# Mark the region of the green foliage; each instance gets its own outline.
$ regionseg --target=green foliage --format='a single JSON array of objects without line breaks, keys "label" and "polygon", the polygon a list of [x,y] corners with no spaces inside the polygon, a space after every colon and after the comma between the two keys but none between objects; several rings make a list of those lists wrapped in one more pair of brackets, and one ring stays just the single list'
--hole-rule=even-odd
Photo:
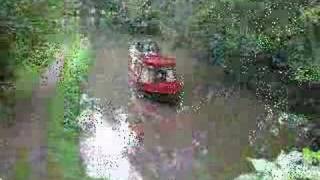
[{"label": "green foliage", "polygon": [[58,87],[55,96],[50,100],[49,105],[48,140],[48,171],[49,179],[88,179],[85,174],[84,170],[81,166],[79,151],[78,140],[78,132],[70,129],[66,132],[63,124],[64,118],[64,113],[66,109],[64,109],[64,90],[62,87]]},{"label": "green foliage", "polygon": [[19,148],[18,155],[18,159],[16,163],[15,164],[14,171],[15,169],[14,175],[14,179],[19,180],[29,179],[31,175],[31,168],[29,162],[28,164],[28,159],[29,153],[28,149],[24,148],[20,149]]},{"label": "green foliage", "polygon": [[130,5],[128,9],[128,13],[132,16],[129,16],[130,21],[129,22],[129,32],[133,34],[148,34],[157,35],[159,31],[159,12],[152,8],[152,1],[150,0],[129,0],[128,3]]},{"label": "green foliage", "polygon": [[274,44],[270,38],[270,37],[263,35],[259,35],[257,38],[257,43],[260,48],[265,52],[271,52],[275,50],[276,49],[276,45]]},{"label": "green foliage", "polygon": [[[4,47],[0,52],[0,75],[1,81],[15,81],[17,98],[30,96],[34,86],[38,83],[39,75],[52,61],[55,54],[59,50],[63,40],[61,37],[67,37],[62,33],[68,33],[67,29],[62,29],[60,22],[64,17],[64,12],[71,10],[65,8],[65,1],[59,0],[38,1],[28,0],[20,0],[14,1],[0,0],[0,18],[1,22],[0,29],[0,40],[5,42]],[[48,173],[51,179],[87,179],[82,168],[78,150],[78,135],[76,130],[69,128],[74,125],[71,119],[77,115],[77,97],[80,93],[79,83],[87,72],[90,54],[83,48],[79,46],[80,38],[72,40],[71,52],[67,56],[63,74],[64,78],[57,91],[58,95],[51,100],[49,111],[50,119],[48,127]],[[25,154],[16,164],[16,175],[15,179],[28,179],[30,168],[26,163]],[[7,105],[3,105],[1,100],[1,114],[9,112]],[[74,31],[73,27],[68,29]],[[66,127],[69,131],[64,131]],[[0,97],[3,95],[1,90]]]},{"label": "green foliage", "polygon": [[20,45],[18,41],[16,46],[20,46],[21,49],[17,50],[16,57],[17,59],[21,59],[25,58],[26,60],[21,64],[17,64],[14,71],[15,77],[15,90],[16,98],[26,98],[31,96],[33,89],[38,83],[39,79],[39,75],[54,59],[56,54],[59,50],[60,46],[55,43],[46,42],[36,47],[31,51],[25,52],[28,49],[22,49],[26,46],[22,43]]},{"label": "green foliage", "polygon": [[320,21],[320,5],[315,6],[310,8],[305,9],[304,13],[303,13],[302,17],[304,21],[309,21],[313,23],[319,23]]},{"label": "green foliage", "polygon": [[[15,67],[23,64],[27,64],[34,66],[38,69],[46,67],[49,63],[48,59],[52,57],[54,52],[59,45],[55,43],[49,43],[46,36],[58,33],[62,29],[58,23],[62,18],[63,1],[48,1],[36,2],[29,0],[20,0],[18,1],[9,1],[1,2],[1,14],[0,18],[3,22],[0,27],[0,37],[5,36],[9,37],[6,41],[7,46],[6,53],[11,54],[1,61],[1,71],[9,69],[13,70]],[[9,79],[10,77],[5,77]]]},{"label": "green foliage", "polygon": [[76,35],[73,40],[72,45],[71,43],[69,51],[67,54],[65,60],[65,64],[63,72],[63,80],[61,83],[64,93],[65,102],[64,106],[66,111],[64,113],[64,124],[66,129],[73,128],[77,128],[78,126],[75,120],[79,113],[80,96],[81,92],[80,85],[81,82],[86,79],[86,76],[88,72],[92,58],[92,52],[86,47],[81,47],[80,39],[80,35]]},{"label": "green foliage", "polygon": [[0,104],[0,124],[2,125],[6,124],[4,125],[10,125],[13,114],[14,113],[11,107],[12,105],[11,106],[6,103],[2,102]]},{"label": "green foliage", "polygon": [[[234,1],[226,0],[221,1],[215,0],[203,0],[197,3],[184,0],[170,1],[144,0],[125,0],[125,7],[117,1],[109,1],[110,6],[106,6],[109,13],[108,17],[123,24],[121,27],[134,34],[144,34],[161,35],[163,38],[178,42],[179,45],[192,41],[192,45],[208,52],[211,56],[211,61],[216,62],[231,61],[230,56],[250,56],[254,58],[256,54],[260,53],[265,54],[274,54],[281,49],[285,50],[289,54],[288,63],[292,73],[291,79],[300,82],[319,80],[319,41],[320,37],[319,30],[319,7],[316,3],[297,0],[290,1],[268,0],[257,1],[245,0],[238,0]],[[244,61],[242,66],[247,66],[248,62]],[[219,40],[215,37],[220,36]]]},{"label": "green foliage", "polygon": [[50,116],[48,138],[48,166],[50,179],[92,179],[86,176],[84,169],[81,165],[81,161],[79,151],[78,137],[79,137],[78,125],[75,118],[79,115],[81,89],[80,88],[80,83],[85,79],[92,61],[92,52],[88,46],[88,41],[83,38],[78,32],[72,31],[68,35],[70,42],[67,46],[67,50],[64,55],[64,66],[62,74],[62,80],[60,81],[56,91],[56,95],[51,99],[49,107],[49,114]]},{"label": "green foliage", "polygon": [[[209,1],[207,0],[194,7],[193,20],[190,26],[191,33],[196,40],[194,41],[200,41],[208,46],[211,51],[219,51],[220,47],[210,47],[209,43],[216,42],[211,37],[218,33],[223,34],[225,41],[225,56],[232,54],[249,54],[253,55],[259,52],[273,54],[279,50],[285,48],[289,55],[288,62],[293,73],[292,78],[297,81],[319,81],[319,71],[318,48],[319,44],[316,43],[318,35],[316,34],[319,29],[319,25],[318,21],[319,17],[319,7],[312,4],[301,1],[250,1],[246,0],[228,1]],[[243,36],[247,40],[249,36],[250,41],[243,41]],[[241,46],[246,48],[241,50]]]},{"label": "green foliage", "polygon": [[219,34],[216,34],[211,42],[211,47],[212,51],[211,56],[213,63],[214,64],[216,64],[220,65],[224,64],[225,54],[225,42]]},{"label": "green foliage", "polygon": [[[57,23],[62,19],[64,2],[60,0],[39,1],[25,0],[12,1],[0,0],[0,21],[1,19],[0,31],[0,83],[13,83],[15,87],[10,89],[14,95],[3,97],[6,93],[1,90],[0,93],[1,101],[3,101],[3,109],[5,112],[9,112],[8,107],[12,108],[15,95],[17,98],[30,96],[37,77],[40,72],[49,65],[55,54],[60,47],[61,41],[49,41],[48,36],[56,38],[56,34],[61,33],[61,26]],[[5,86],[1,86],[1,88],[8,88]],[[8,117],[3,117],[4,119],[8,119]]]},{"label": "green foliage", "polygon": [[299,82],[319,82],[320,80],[320,65],[318,66],[311,66],[299,67],[295,70],[294,79],[295,80]]},{"label": "green foliage", "polygon": [[289,127],[291,128],[295,128],[302,125],[307,123],[308,121],[307,117],[301,114],[295,114],[284,112],[280,112],[279,115],[278,120],[279,124],[285,124]]},{"label": "green foliage", "polygon": [[320,14],[313,13],[320,7],[308,7],[303,10],[300,19],[299,17],[300,26],[302,26],[301,31],[293,38],[287,43],[287,50],[289,55],[288,60],[289,65],[293,71],[291,79],[298,82],[316,82],[320,80],[320,63],[318,55],[319,48],[317,31],[319,30],[319,25],[316,20],[320,18]]},{"label": "green foliage", "polygon": [[310,164],[320,165],[320,151],[315,152],[311,150],[308,148],[304,148],[303,151],[303,157],[306,162]]},{"label": "green foliage", "polygon": [[60,46],[58,43],[44,42],[38,44],[30,49],[26,47],[24,42],[19,40],[18,40],[16,44],[16,62],[23,62],[23,63],[19,65],[29,66],[33,68],[38,72],[40,72],[50,64],[55,57],[56,54],[59,50]]},{"label": "green foliage", "polygon": [[16,74],[15,72],[17,78],[16,83],[16,91],[15,89],[16,98],[18,99],[31,97],[33,90],[36,85],[38,85],[39,77],[39,73],[33,68],[29,66],[25,65],[25,66],[18,68],[17,67]]},{"label": "green foliage", "polygon": [[56,95],[50,100],[49,111],[50,118],[48,136],[48,166],[49,172],[48,172],[50,179],[92,179],[86,176],[84,168],[81,165],[81,160],[79,150],[79,143],[78,139],[79,137],[78,126],[76,122],[76,118],[79,114],[80,102],[80,92],[81,94],[80,83],[86,78],[92,58],[92,54],[88,40],[83,37],[80,33],[74,29],[78,28],[77,21],[70,21],[68,29],[65,31],[66,35],[66,40],[64,56],[64,65],[60,81],[56,91]]},{"label": "green foliage", "polygon": [[279,155],[275,161],[268,161],[264,159],[253,159],[249,158],[249,160],[253,165],[256,172],[255,173],[245,174],[240,176],[235,179],[238,180],[248,180],[252,179],[253,180],[257,179],[266,180],[271,180],[275,179],[276,180],[289,179],[293,180],[304,179],[308,179],[315,180],[320,178],[320,167],[309,164],[304,162],[302,152],[292,151],[287,154],[283,152]]},{"label": "green foliage", "polygon": [[48,65],[47,59],[52,56],[58,45],[58,44],[47,42],[47,36],[49,35],[58,33],[61,29],[60,25],[57,24],[58,21],[62,19],[62,10],[50,11],[56,9],[63,8],[63,1],[36,2],[25,0],[19,1],[12,1],[12,9],[8,13],[8,20],[6,25],[10,29],[8,33],[14,34],[14,38],[12,40],[13,48],[12,52],[14,59],[15,64],[19,65],[23,63],[28,63],[39,68],[47,67],[45,66]]},{"label": "green foliage", "polygon": [[[104,15],[105,20],[108,24],[109,25],[117,24],[121,22],[123,20],[119,17],[125,17],[125,14],[121,14],[120,7],[120,3],[117,2],[112,0],[107,0],[109,1],[104,1],[103,4],[100,4],[100,8],[106,12]],[[124,13],[123,11],[122,13]]]}]

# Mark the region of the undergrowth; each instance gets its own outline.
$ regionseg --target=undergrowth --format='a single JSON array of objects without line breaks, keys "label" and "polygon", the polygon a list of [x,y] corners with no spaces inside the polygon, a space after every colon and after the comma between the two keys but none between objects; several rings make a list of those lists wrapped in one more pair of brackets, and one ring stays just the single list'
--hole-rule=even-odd
[{"label": "undergrowth", "polygon": [[314,152],[316,151],[313,151],[308,148],[304,148],[302,152],[303,152],[303,157],[306,162],[310,164],[320,165],[320,151]]},{"label": "undergrowth", "polygon": [[82,82],[86,80],[88,72],[93,56],[93,54],[89,47],[82,47],[81,37],[77,36],[74,41],[71,45],[70,51],[66,55],[65,65],[63,71],[63,76],[62,74],[63,79],[61,83],[62,90],[64,93],[64,106],[65,110],[64,115],[64,127],[67,129],[79,129],[75,121],[76,117],[80,114],[80,100],[81,90],[80,86]]},{"label": "undergrowth", "polygon": [[50,116],[48,136],[48,166],[50,170],[49,175],[51,179],[91,179],[86,176],[83,166],[81,165],[81,161],[79,149],[79,134],[78,127],[75,121],[76,117],[79,115],[80,93],[81,95],[80,82],[85,81],[93,56],[89,46],[82,46],[82,37],[78,34],[72,34],[70,43],[67,47],[67,51],[64,56],[64,65],[60,82],[57,88],[56,94],[50,102],[49,108]]},{"label": "undergrowth", "polygon": [[48,143],[48,170],[49,179],[85,179],[85,173],[82,167],[79,153],[78,140],[78,132],[75,130],[71,130],[65,131],[63,123],[64,117],[64,99],[65,97],[63,87],[57,87],[56,95],[51,99],[49,106]]}]

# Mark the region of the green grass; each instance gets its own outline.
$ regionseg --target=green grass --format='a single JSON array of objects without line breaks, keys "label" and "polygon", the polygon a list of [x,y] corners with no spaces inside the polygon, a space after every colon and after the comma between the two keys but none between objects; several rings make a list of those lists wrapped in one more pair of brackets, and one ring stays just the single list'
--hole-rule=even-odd
[{"label": "green grass", "polygon": [[63,75],[63,81],[61,85],[63,89],[65,97],[65,107],[67,108],[64,115],[65,119],[64,120],[65,128],[77,129],[77,125],[75,121],[76,117],[79,115],[80,111],[80,105],[79,107],[80,97],[81,93],[80,84],[87,79],[87,75],[90,65],[92,58],[92,52],[87,49],[79,49],[76,45],[71,52],[65,65]]},{"label": "green grass", "polygon": [[49,107],[50,120],[48,126],[48,148],[49,146],[48,159],[49,175],[50,179],[92,179],[86,176],[84,169],[81,163],[79,148],[79,132],[77,127],[76,118],[80,112],[79,108],[80,94],[81,94],[80,83],[85,80],[92,58],[91,52],[88,47],[80,48],[80,36],[76,34],[72,34],[74,35],[71,39],[71,44],[67,44],[68,50],[65,55],[65,62],[62,74],[62,78],[56,91],[56,95],[50,100]]},{"label": "green grass", "polygon": [[308,148],[304,148],[302,152],[303,152],[303,156],[305,161],[308,163],[312,164],[315,163],[313,164],[318,164],[319,166],[320,162],[320,151],[314,152],[316,151],[313,151]]},{"label": "green grass", "polygon": [[31,97],[33,89],[37,84],[39,81],[40,77],[38,72],[33,68],[29,66],[25,66],[17,69],[16,74],[17,78],[16,83],[16,92],[15,92],[17,100],[18,99],[22,99],[26,98]]},{"label": "green grass", "polygon": [[26,149],[19,149],[18,154],[18,159],[15,165],[14,170],[14,179],[17,180],[22,180],[29,179],[31,174],[31,169],[30,165],[28,161],[28,150]]},{"label": "green grass", "polygon": [[79,134],[76,130],[70,130],[72,129],[65,130],[63,123],[64,119],[64,96],[62,87],[58,87],[55,96],[50,100],[49,104],[48,143],[48,161],[49,179],[90,179],[85,176],[84,168],[81,166],[81,162],[79,152],[78,138]]}]

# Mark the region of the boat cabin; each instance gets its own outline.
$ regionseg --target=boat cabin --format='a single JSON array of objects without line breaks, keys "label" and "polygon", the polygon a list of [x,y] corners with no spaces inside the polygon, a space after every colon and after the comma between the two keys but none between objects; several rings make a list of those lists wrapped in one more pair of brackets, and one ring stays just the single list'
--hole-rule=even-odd
[{"label": "boat cabin", "polygon": [[150,44],[145,49],[142,43],[135,43],[130,47],[129,52],[129,81],[130,85],[142,91],[150,94],[171,95],[175,95],[179,94],[182,89],[182,83],[177,79],[176,68],[176,62],[175,58],[170,57],[162,56],[157,45],[150,46]]}]

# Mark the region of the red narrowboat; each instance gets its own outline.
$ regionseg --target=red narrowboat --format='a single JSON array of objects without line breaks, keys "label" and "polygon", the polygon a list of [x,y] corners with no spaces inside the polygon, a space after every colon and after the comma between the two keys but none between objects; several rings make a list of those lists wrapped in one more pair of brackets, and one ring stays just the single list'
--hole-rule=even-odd
[{"label": "red narrowboat", "polygon": [[179,99],[183,86],[181,81],[177,79],[176,68],[176,59],[171,57],[162,56],[159,49],[157,44],[152,41],[139,41],[130,45],[129,52],[129,67],[128,71],[129,75],[129,82],[130,86],[145,96],[150,97],[156,99],[160,101],[169,101],[169,103],[172,99],[175,103]]}]

